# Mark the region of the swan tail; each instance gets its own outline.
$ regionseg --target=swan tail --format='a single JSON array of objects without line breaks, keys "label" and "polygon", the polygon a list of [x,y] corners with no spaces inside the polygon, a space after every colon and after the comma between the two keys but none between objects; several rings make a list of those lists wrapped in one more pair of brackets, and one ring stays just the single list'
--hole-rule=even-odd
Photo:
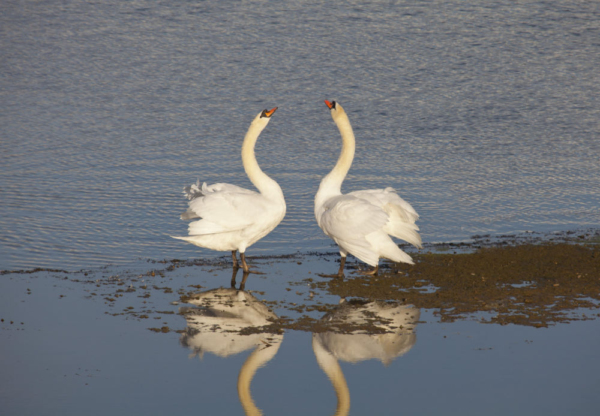
[{"label": "swan tail", "polygon": [[399,262],[411,264],[415,264],[409,255],[399,248],[389,235],[382,231],[381,231],[367,235],[366,240],[372,248],[372,251],[379,257],[386,258],[395,262]]},{"label": "swan tail", "polygon": [[212,239],[210,235],[198,235],[194,236],[170,236],[173,238],[185,241],[199,247],[206,248],[212,248],[210,243]]},{"label": "swan tail", "polygon": [[395,194],[397,200],[391,203],[388,203],[383,206],[384,211],[394,220],[408,224],[414,224],[419,218],[419,216],[413,208],[407,203]]},{"label": "swan tail", "polygon": [[414,265],[414,262],[410,255],[409,255],[402,250],[395,244],[394,245],[393,241],[391,245],[386,245],[383,249],[381,253],[381,257],[383,257],[398,263],[405,263],[409,264]]},{"label": "swan tail", "polygon": [[384,206],[384,210],[389,214],[389,220],[384,229],[389,235],[403,240],[413,245],[418,248],[422,248],[422,239],[418,232],[420,228],[414,223],[420,217],[409,204],[397,197],[397,199],[402,201],[405,205],[404,207],[399,204],[395,204],[389,203]]},{"label": "swan tail", "polygon": [[170,236],[171,238],[178,239],[186,241],[189,241],[190,238],[186,236]]},{"label": "swan tail", "polygon": [[205,234],[203,235],[177,236],[171,236],[173,238],[185,241],[199,247],[206,248],[213,250],[222,251],[227,251],[234,250],[238,248],[235,243],[235,241],[230,238],[223,238],[223,234]]},{"label": "swan tail", "polygon": [[422,248],[422,241],[421,237],[417,231],[419,229],[416,226],[412,227],[408,224],[399,224],[389,223],[384,230],[390,235],[394,237],[398,238],[407,242],[418,248]]}]

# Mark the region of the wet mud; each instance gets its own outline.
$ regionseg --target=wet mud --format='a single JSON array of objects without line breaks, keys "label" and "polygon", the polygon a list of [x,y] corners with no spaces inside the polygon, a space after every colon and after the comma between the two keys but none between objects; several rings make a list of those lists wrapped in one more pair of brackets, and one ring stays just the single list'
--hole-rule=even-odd
[{"label": "wet mud", "polygon": [[[259,324],[245,325],[237,330],[242,334],[266,333],[279,334],[289,329],[319,333],[389,333],[399,330],[394,317],[379,312],[404,308],[429,309],[443,322],[467,319],[493,324],[511,324],[541,327],[579,320],[597,319],[600,315],[600,244],[599,231],[577,234],[566,234],[550,238],[527,235],[494,239],[485,236],[475,237],[472,243],[430,245],[424,253],[411,253],[416,265],[383,263],[377,276],[360,275],[361,264],[351,261],[347,263],[345,278],[326,278],[319,275],[337,271],[339,259],[338,253],[299,253],[283,256],[249,257],[250,263],[262,270],[264,275],[251,274],[240,291],[242,277],[232,273],[230,258],[225,257],[213,260],[168,260],[144,262],[136,268],[127,269],[110,267],[74,272],[58,270],[1,271],[0,279],[52,277],[65,284],[80,284],[85,297],[103,303],[106,314],[146,322],[148,329],[158,333],[185,332],[184,317],[191,312],[190,307],[210,311],[215,305],[197,304],[189,306],[193,299],[203,298],[218,286],[257,297],[272,314]],[[19,316],[0,318],[16,322]],[[284,286],[278,285],[276,290],[271,284],[283,281]],[[24,295],[31,295],[29,287]]]},{"label": "wet mud", "polygon": [[537,245],[531,244],[508,247],[482,248],[472,253],[454,254],[429,253],[415,256],[416,262],[414,266],[394,265],[375,276],[363,276],[355,275],[346,279],[335,279],[317,284],[321,289],[344,298],[353,297],[372,299],[400,301],[422,308],[434,309],[442,321],[452,321],[456,319],[476,316],[481,312],[486,312],[479,319],[483,322],[505,324],[509,323],[542,327],[559,322],[597,318],[597,313],[590,315],[575,313],[580,309],[598,309],[600,302],[600,247],[561,243]]}]

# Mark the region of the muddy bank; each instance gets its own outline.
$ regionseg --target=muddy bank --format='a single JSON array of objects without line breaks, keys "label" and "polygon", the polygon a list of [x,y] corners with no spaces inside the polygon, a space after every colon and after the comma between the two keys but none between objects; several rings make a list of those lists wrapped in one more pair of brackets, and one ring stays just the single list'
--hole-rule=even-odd
[{"label": "muddy bank", "polygon": [[[577,320],[596,319],[600,316],[600,248],[597,232],[589,234],[566,234],[554,240],[532,240],[530,236],[493,241],[485,236],[471,243],[437,245],[424,254],[412,253],[416,265],[382,263],[378,276],[365,276],[358,273],[361,263],[348,261],[345,279],[320,277],[337,270],[339,257],[338,253],[249,257],[250,263],[262,270],[264,275],[249,275],[244,291],[255,296],[275,314],[267,324],[247,326],[243,331],[248,334],[259,332],[278,333],[290,329],[320,333],[331,331],[342,332],[382,333],[397,329],[390,327],[387,318],[371,314],[371,309],[384,310],[401,306],[432,310],[440,320],[473,319],[486,323],[523,325],[541,327]],[[216,260],[171,260],[143,262],[132,268],[109,267],[73,272],[53,270],[3,271],[1,279],[32,279],[31,290],[36,290],[35,279],[46,276],[57,279],[71,295],[77,286],[84,297],[103,303],[106,314],[146,322],[149,329],[159,332],[183,331],[184,320],[167,318],[181,315],[180,308],[192,298],[216,288],[236,286],[239,292],[242,276],[232,276],[231,259],[224,257]],[[361,319],[352,321],[341,319],[340,307],[347,311],[354,307],[353,317],[362,314]],[[0,318],[18,321],[19,316]],[[27,290],[23,299],[32,293]]]},{"label": "muddy bank", "polygon": [[[586,244],[538,242],[534,244],[511,245],[505,242],[461,253],[437,253],[415,254],[415,266],[403,264],[384,264],[378,276],[364,276],[359,273],[358,264],[351,265],[344,279],[313,276],[288,284],[295,288],[310,287],[311,299],[295,302],[276,300],[267,302],[272,308],[296,312],[297,316],[274,319],[270,325],[245,328],[244,333],[268,332],[277,334],[286,329],[302,330],[317,333],[332,331],[343,333],[357,332],[370,333],[388,332],[387,321],[381,317],[365,315],[360,323],[337,319],[332,321],[331,316],[341,307],[336,303],[323,304],[318,301],[318,294],[332,295],[345,301],[346,305],[373,302],[412,306],[416,308],[432,309],[441,321],[449,322],[459,319],[475,319],[483,323],[512,324],[541,327],[578,320],[595,319],[599,317],[600,297],[600,246],[587,240]],[[328,262],[320,265],[319,272],[324,272],[323,267],[333,270],[337,267],[332,260],[336,256],[329,256]]]},{"label": "muddy bank", "polygon": [[541,326],[578,319],[598,318],[598,314],[588,315],[572,313],[581,308],[597,309],[600,304],[600,247],[593,245],[560,244],[531,244],[508,247],[483,248],[472,253],[456,254],[430,254],[415,255],[416,264],[412,266],[402,264],[392,265],[377,276],[362,276],[356,273],[345,279],[335,279],[315,284],[321,289],[344,298],[353,297],[404,302],[420,308],[435,309],[442,320],[447,321],[476,315],[479,311],[489,313],[480,318],[482,322]]}]

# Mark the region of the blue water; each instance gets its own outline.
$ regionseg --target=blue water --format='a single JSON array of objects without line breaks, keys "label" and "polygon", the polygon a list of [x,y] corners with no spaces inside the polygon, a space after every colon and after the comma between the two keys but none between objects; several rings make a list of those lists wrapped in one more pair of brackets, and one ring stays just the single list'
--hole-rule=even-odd
[{"label": "blue water", "polygon": [[8,1],[0,6],[0,269],[43,267],[68,269],[128,263],[138,259],[190,258],[220,255],[169,238],[186,232],[187,224],[178,218],[186,205],[181,188],[197,180],[252,186],[243,173],[240,156],[240,143],[251,119],[265,108],[280,107],[256,146],[259,163],[284,188],[289,212],[279,228],[247,251],[249,255],[331,250],[331,243],[318,228],[312,214],[313,197],[321,177],[333,166],[340,148],[340,137],[322,100],[339,100],[348,112],[357,137],[357,154],[343,191],[392,186],[421,213],[420,225],[425,242],[467,240],[472,234],[535,231],[547,232],[600,226],[600,2],[427,1],[386,2],[246,1],[161,2]]},{"label": "blue water", "polygon": [[[249,276],[247,287],[254,293],[236,293],[243,296],[237,303],[226,295],[234,290],[226,288],[231,275],[229,267],[183,267],[162,275],[136,277],[136,273],[112,268],[95,273],[46,273],[4,275],[0,281],[0,369],[0,412],[4,415],[161,415],[170,414],[233,415],[469,415],[565,415],[592,416],[598,413],[600,319],[597,310],[582,311],[593,320],[575,321],[539,329],[529,326],[482,324],[473,319],[441,323],[433,310],[400,305],[396,320],[387,325],[395,330],[386,334],[308,332],[288,330],[277,334],[240,335],[235,329],[264,324],[264,315],[250,311],[254,303],[264,303],[278,316],[296,319],[304,313],[327,322],[323,312],[293,312],[293,304],[337,304],[340,298],[317,288],[313,299],[306,299],[310,288],[301,280],[329,269],[332,263],[313,256],[302,260],[302,264],[282,262],[272,265],[270,274]],[[180,299],[180,293],[206,294],[218,290],[223,296],[195,314],[178,315],[183,308],[197,307]],[[249,379],[250,400],[239,393],[239,374],[256,371]],[[321,346],[332,355],[328,365],[322,365],[314,340],[330,339]],[[346,382],[347,390],[333,385],[328,376],[337,364],[341,367],[337,380]],[[172,332],[158,334],[147,329],[168,326]],[[349,410],[337,412],[339,401],[349,401]],[[258,263],[264,271],[271,260]],[[410,324],[412,315],[420,321]],[[252,408],[251,400],[258,412],[247,411]],[[357,312],[350,317],[366,317]],[[131,285],[136,291],[124,291]],[[342,303],[336,313],[345,309]]]}]

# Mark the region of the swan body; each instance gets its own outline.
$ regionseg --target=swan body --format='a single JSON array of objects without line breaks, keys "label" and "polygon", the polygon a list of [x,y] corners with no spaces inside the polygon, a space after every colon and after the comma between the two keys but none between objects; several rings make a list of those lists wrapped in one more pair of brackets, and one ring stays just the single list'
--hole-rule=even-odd
[{"label": "swan body", "polygon": [[341,258],[341,265],[337,275],[342,277],[346,257],[349,253],[366,263],[374,267],[373,274],[377,272],[379,259],[383,257],[393,261],[414,264],[410,256],[398,247],[391,237],[400,238],[421,249],[421,238],[418,232],[419,228],[415,223],[419,216],[412,206],[401,198],[393,188],[377,189],[356,191],[346,194],[341,194],[341,185],[351,166],[355,151],[355,139],[349,119],[342,106],[334,101],[326,101],[333,119],[339,129],[343,142],[341,154],[333,170],[323,178],[315,198],[315,216],[318,224],[325,234],[334,240],[339,247]]},{"label": "swan body", "polygon": [[201,247],[219,251],[231,251],[234,267],[238,267],[236,251],[240,251],[242,266],[245,272],[249,271],[245,258],[246,249],[272,231],[284,218],[286,211],[286,205],[282,190],[278,184],[261,170],[255,156],[254,148],[259,135],[269,122],[270,118],[277,108],[265,110],[256,116],[245,136],[242,147],[242,160],[246,174],[259,192],[243,188],[232,184],[220,183],[210,185],[197,183],[184,188],[184,193],[190,201],[188,210],[181,215],[182,220],[199,219],[190,223],[188,231],[189,236],[175,237]]}]

